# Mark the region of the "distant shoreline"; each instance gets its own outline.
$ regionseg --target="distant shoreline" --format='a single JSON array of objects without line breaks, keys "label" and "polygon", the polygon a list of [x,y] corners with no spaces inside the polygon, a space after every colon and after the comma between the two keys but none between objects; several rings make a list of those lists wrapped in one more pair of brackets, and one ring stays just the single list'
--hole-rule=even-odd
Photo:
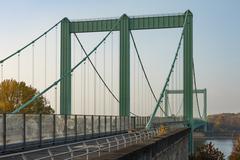
[{"label": "distant shoreline", "polygon": [[206,136],[204,137],[192,137],[196,140],[231,140],[229,139],[234,140],[234,138],[230,136],[220,136],[212,137]]},{"label": "distant shoreline", "polygon": [[193,135],[194,139],[205,140],[212,140],[216,139],[219,140],[224,139],[222,140],[227,139],[231,139],[233,140],[237,138],[240,134],[239,132],[235,133],[237,132],[218,132],[216,133],[212,132],[208,132],[206,133],[196,133]]}]

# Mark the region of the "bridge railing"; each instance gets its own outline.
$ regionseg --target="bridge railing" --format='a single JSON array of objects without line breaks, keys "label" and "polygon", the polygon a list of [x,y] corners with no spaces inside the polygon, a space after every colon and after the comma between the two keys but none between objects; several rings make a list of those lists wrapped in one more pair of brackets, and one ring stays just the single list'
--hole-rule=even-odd
[{"label": "bridge railing", "polygon": [[134,132],[125,133],[103,137],[87,140],[54,146],[27,151],[22,152],[18,153],[8,154],[0,156],[0,159],[4,160],[13,159],[29,159],[34,160],[63,159],[67,160],[68,158],[69,160],[76,159],[89,159],[94,157],[96,158],[101,156],[109,152],[114,151],[136,144],[146,141],[159,134],[159,130],[157,127],[156,129],[146,130],[142,130]]},{"label": "bridge railing", "polygon": [[63,143],[71,142],[86,139],[94,138],[111,135],[118,133],[123,133],[129,130],[140,129],[145,127],[149,117],[129,117],[113,116],[91,115],[61,115],[55,114],[51,115],[47,114],[0,114],[0,148],[2,152],[4,152],[19,149],[25,149]]}]

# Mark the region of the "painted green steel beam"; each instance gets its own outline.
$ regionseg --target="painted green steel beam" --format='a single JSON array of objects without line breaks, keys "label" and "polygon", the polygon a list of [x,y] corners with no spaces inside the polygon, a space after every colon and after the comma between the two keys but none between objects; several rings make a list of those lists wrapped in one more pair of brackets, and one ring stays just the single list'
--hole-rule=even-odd
[{"label": "painted green steel beam", "polygon": [[[70,25],[70,21],[66,18],[64,18],[61,23],[61,49],[60,72],[60,76],[62,76],[66,74],[71,71],[71,40]],[[60,83],[60,114],[71,114],[71,76],[66,76]]]},{"label": "painted green steel beam", "polygon": [[[166,90],[166,93],[169,94],[183,94],[183,90]],[[193,93],[204,94],[205,94],[206,90],[207,89],[196,89],[198,90],[193,90]]]},{"label": "painted green steel beam", "polygon": [[[129,18],[129,29],[132,30],[151,29],[173,28],[178,28],[182,27],[184,22],[185,14],[179,14],[177,15],[166,15],[162,16],[160,15],[156,16],[132,17]],[[93,20],[79,21],[75,21],[71,22],[70,32],[73,33],[93,32],[100,32],[109,31],[118,20],[119,19],[104,19],[100,20]],[[119,31],[120,29],[120,25],[113,30],[115,31]]]},{"label": "painted green steel beam", "polygon": [[193,57],[193,16],[191,12],[190,11],[186,11],[186,14],[188,14],[186,25],[184,31],[184,41],[183,50],[184,54],[183,63],[183,87],[184,91],[183,104],[184,108],[183,113],[184,120],[188,121],[189,124],[191,128],[191,132],[189,136],[189,153],[192,154],[193,152],[193,141],[192,137],[193,129],[193,80],[192,67],[193,61],[192,63]]},{"label": "painted green steel beam", "polygon": [[192,105],[193,107],[193,87],[192,68],[193,50],[192,42],[193,38],[192,27],[192,15],[190,11],[189,10],[187,21],[184,32],[184,46],[183,50],[184,54],[183,63],[184,67],[183,71],[183,78],[184,98],[184,115],[186,121],[187,119],[190,123],[192,122],[193,114]]},{"label": "painted green steel beam", "polygon": [[158,16],[140,17],[136,17],[130,18],[130,29],[133,30],[150,29],[155,29],[172,28],[178,28],[183,26],[185,17],[185,14],[180,14],[178,15],[172,15]]},{"label": "painted green steel beam", "polygon": [[130,37],[129,20],[128,16],[124,14],[121,18],[120,23],[120,67],[120,84],[119,88],[120,88],[119,92],[120,98],[119,96],[120,105],[119,112],[120,116],[129,116],[130,114]]},{"label": "painted green steel beam", "polygon": [[[91,32],[102,32],[109,31],[113,28],[114,24],[116,24],[118,20],[119,19],[108,19],[106,20],[94,20],[78,21],[77,22],[75,21],[71,22],[70,32],[72,33],[76,33]],[[119,30],[119,26],[116,26],[114,29],[114,31],[118,31]]]}]

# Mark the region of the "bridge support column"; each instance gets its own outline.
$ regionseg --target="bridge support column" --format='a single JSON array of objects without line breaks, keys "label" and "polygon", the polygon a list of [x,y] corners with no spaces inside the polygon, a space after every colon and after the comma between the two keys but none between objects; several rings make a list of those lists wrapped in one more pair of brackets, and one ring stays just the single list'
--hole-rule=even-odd
[{"label": "bridge support column", "polygon": [[189,137],[189,151],[191,155],[193,152],[193,143],[192,139],[193,125],[193,78],[192,74],[193,60],[193,22],[193,16],[191,12],[190,11],[186,11],[185,14],[188,14],[187,19],[185,26],[184,33],[184,54],[183,58],[184,68],[183,78],[184,84],[183,83],[184,93],[184,119],[187,120],[192,130]]},{"label": "bridge support column", "polygon": [[[60,70],[60,76],[64,76],[67,73],[71,71],[71,42],[70,25],[70,21],[66,18],[64,18],[61,23],[61,51]],[[71,114],[71,76],[66,76],[60,83],[60,114]]]},{"label": "bridge support column", "polygon": [[119,112],[120,116],[129,116],[130,114],[130,35],[129,30],[130,32],[129,25],[129,19],[127,15],[125,14],[121,17],[120,26],[120,80],[119,95],[120,95],[119,99],[120,103],[120,107]]}]

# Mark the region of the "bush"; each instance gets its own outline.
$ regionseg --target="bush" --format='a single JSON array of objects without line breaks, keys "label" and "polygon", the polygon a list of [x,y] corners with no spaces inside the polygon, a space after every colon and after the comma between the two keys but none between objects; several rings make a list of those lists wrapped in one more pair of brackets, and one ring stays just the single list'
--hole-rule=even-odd
[{"label": "bush", "polygon": [[231,160],[240,160],[240,138],[239,136],[236,140],[236,143],[235,143],[231,154],[229,158]]},{"label": "bush", "polygon": [[224,160],[224,155],[220,150],[219,152],[218,148],[215,148],[213,144],[210,142],[209,144],[205,144],[199,147],[193,157],[189,158],[191,159],[196,160]]}]

